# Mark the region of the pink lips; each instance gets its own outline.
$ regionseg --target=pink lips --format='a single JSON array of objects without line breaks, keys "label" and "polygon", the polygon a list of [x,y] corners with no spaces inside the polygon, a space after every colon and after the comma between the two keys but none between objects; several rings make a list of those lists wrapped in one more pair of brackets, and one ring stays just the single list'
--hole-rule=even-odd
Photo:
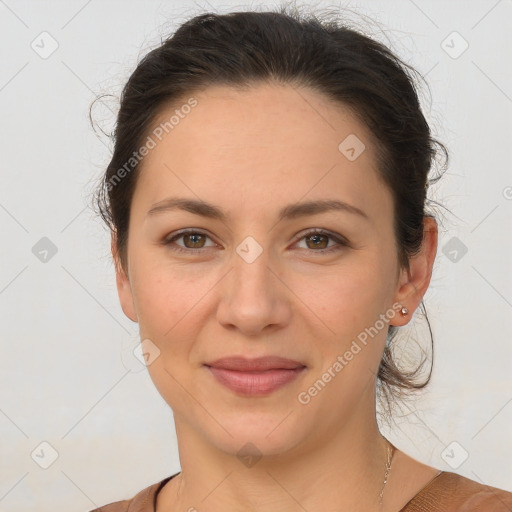
[{"label": "pink lips", "polygon": [[206,364],[207,368],[220,383],[233,391],[244,395],[255,396],[260,396],[268,394],[276,390],[295,379],[307,367],[299,362],[275,356],[252,359],[241,357],[233,357],[223,358]]}]

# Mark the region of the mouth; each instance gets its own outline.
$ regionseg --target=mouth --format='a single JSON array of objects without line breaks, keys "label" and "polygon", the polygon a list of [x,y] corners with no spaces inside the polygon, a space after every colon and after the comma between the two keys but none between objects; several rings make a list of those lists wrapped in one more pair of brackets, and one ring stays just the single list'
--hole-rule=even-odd
[{"label": "mouth", "polygon": [[210,363],[204,364],[219,383],[238,394],[245,396],[262,396],[267,395],[290,383],[306,370],[306,366],[300,362],[275,356],[252,359],[236,357],[223,358]]}]

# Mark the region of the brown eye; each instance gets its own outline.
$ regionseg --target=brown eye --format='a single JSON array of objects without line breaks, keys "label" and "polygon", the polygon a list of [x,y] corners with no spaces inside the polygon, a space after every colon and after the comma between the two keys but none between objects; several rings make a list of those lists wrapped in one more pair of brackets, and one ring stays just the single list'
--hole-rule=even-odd
[{"label": "brown eye", "polygon": [[310,242],[312,244],[307,246],[314,249],[314,248],[325,249],[327,246],[329,237],[325,235],[319,234],[314,234],[306,237],[305,237],[307,242],[306,243]]},{"label": "brown eye", "polygon": [[[320,230],[313,230],[297,237],[298,242],[306,241],[304,249],[321,254],[339,250],[344,247],[348,247],[349,245],[348,241],[342,237]],[[329,241],[335,242],[329,247]]]},{"label": "brown eye", "polygon": [[[182,252],[200,252],[199,250],[215,246],[217,244],[205,245],[207,239],[211,240],[209,236],[204,233],[197,231],[187,230],[189,231],[183,231],[169,238],[164,239],[162,243],[175,251]],[[179,240],[184,240],[182,245],[175,242]]]},{"label": "brown eye", "polygon": [[[185,242],[185,247],[190,248],[202,248],[204,245],[205,239],[205,235],[198,233],[194,233],[190,234],[186,234],[182,236],[182,237]],[[189,241],[191,245],[188,245],[187,240]]]}]

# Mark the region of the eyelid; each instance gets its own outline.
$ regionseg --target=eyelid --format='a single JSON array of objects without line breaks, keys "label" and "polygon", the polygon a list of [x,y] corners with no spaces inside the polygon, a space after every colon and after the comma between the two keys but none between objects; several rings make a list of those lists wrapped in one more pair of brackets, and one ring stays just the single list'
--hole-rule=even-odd
[{"label": "eyelid", "polygon": [[316,249],[300,248],[300,250],[307,251],[309,254],[321,256],[336,253],[351,246],[348,240],[343,236],[321,228],[309,228],[304,230],[295,236],[294,241],[294,245],[304,239],[311,236],[316,235],[326,236],[331,240],[335,242],[332,246],[322,249],[314,250]]},{"label": "eyelid", "polygon": [[[213,238],[206,232],[201,229],[197,228],[186,228],[177,232],[174,232],[167,236],[161,241],[164,246],[170,246],[175,240],[179,239],[188,234],[199,234],[204,236],[208,238],[213,241]],[[206,248],[191,249],[177,246],[179,248],[172,248],[175,250],[185,252],[200,252],[214,246],[209,246]]]},{"label": "eyelid", "polygon": [[[306,228],[293,237],[293,245],[294,245],[303,239],[315,235],[321,235],[326,236],[335,242],[335,245],[327,248],[315,250],[316,249],[302,249],[314,253],[323,254],[333,252],[342,248],[350,245],[349,241],[344,236],[336,234],[322,228]],[[203,235],[211,240],[217,245],[218,245],[208,233],[199,228],[185,228],[185,229],[172,233],[161,241],[164,246],[171,246],[175,240],[179,239],[188,234],[198,234]],[[211,246],[193,249],[177,246],[170,249],[177,252],[182,252],[190,254],[195,253],[200,253],[214,246]]]}]

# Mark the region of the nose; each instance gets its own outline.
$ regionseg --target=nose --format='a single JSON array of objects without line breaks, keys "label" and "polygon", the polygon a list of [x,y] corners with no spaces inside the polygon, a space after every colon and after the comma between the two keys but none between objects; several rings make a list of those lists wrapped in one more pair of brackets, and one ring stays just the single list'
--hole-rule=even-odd
[{"label": "nose", "polygon": [[291,293],[269,261],[268,252],[264,251],[251,263],[236,255],[233,259],[233,265],[231,270],[220,283],[220,300],[217,310],[217,319],[226,328],[239,331],[246,336],[256,336],[260,334],[266,334],[273,330],[285,327],[289,323],[291,316],[290,297]]}]

